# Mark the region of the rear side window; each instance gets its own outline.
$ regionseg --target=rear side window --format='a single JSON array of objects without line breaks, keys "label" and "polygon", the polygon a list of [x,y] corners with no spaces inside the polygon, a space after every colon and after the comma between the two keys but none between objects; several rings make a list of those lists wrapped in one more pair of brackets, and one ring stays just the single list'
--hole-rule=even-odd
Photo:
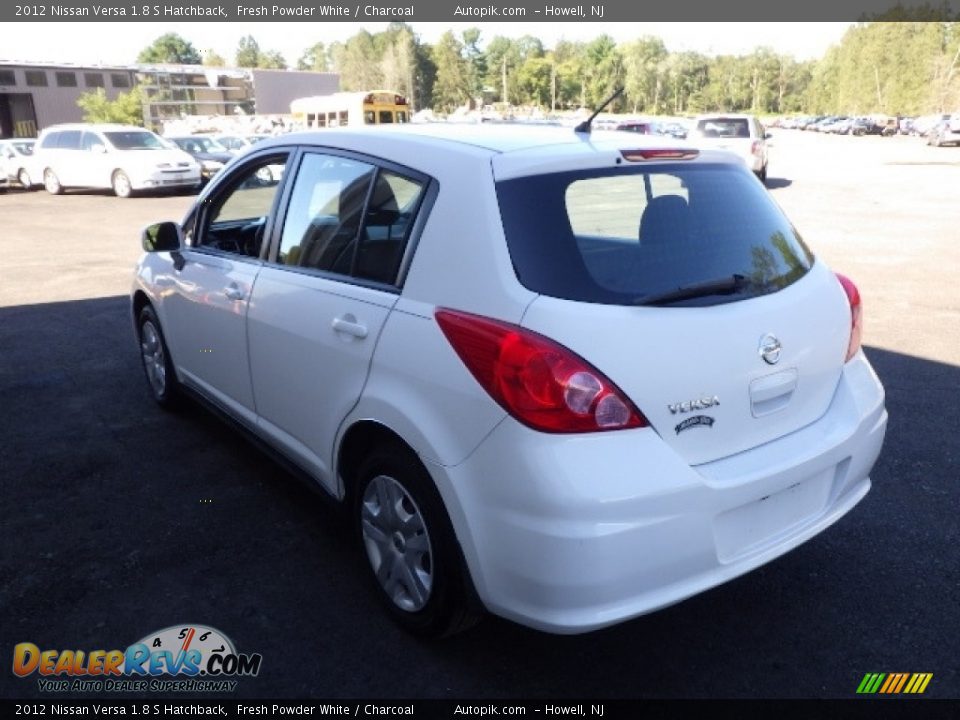
[{"label": "rear side window", "polygon": [[670,302],[686,306],[712,305],[772,293],[791,284],[808,272],[814,258],[792,226],[747,169],[732,165],[689,164],[538,175],[498,182],[497,193],[509,249],[519,281],[533,292],[571,300],[612,304],[640,305],[678,289],[736,279],[735,287],[719,287],[718,291]]},{"label": "rear side window", "polygon": [[311,153],[306,155],[297,175],[283,229],[277,261],[284,265],[306,268],[389,284],[395,283],[400,263],[425,186],[420,181],[356,160],[338,156]]},{"label": "rear side window", "polygon": [[40,147],[44,149],[54,149],[58,147],[60,137],[62,133],[58,132],[50,132],[40,142]]},{"label": "rear side window", "polygon": [[81,145],[81,131],[77,130],[75,131],[71,130],[69,131],[61,131],[48,134],[41,143],[41,147],[47,149],[80,149]]}]

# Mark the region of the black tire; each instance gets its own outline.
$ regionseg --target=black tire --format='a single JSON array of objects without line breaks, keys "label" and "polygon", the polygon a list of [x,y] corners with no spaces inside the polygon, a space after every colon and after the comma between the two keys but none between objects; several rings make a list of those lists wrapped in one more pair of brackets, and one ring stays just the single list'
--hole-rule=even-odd
[{"label": "black tire", "polygon": [[27,190],[31,189],[32,185],[32,179],[26,169],[20,169],[20,170],[17,176],[18,183],[25,189]]},{"label": "black tire", "polygon": [[759,180],[765,184],[767,179],[767,165],[765,164],[760,171],[756,173]]},{"label": "black tire", "polygon": [[[418,636],[439,637],[462,631],[479,621],[480,613],[461,551],[441,498],[429,475],[414,453],[400,443],[388,443],[377,448],[360,464],[352,506],[353,523],[372,583],[388,614],[407,631]],[[419,590],[409,591],[416,571],[421,572]],[[383,528],[392,524],[391,517],[398,523],[393,533],[383,532]],[[381,492],[385,487],[398,487],[403,492]],[[377,569],[378,560],[381,572],[379,577]]]},{"label": "black tire", "polygon": [[[140,312],[137,323],[141,362],[147,382],[148,389],[155,402],[165,409],[174,409],[180,405],[182,398],[179,381],[176,376],[171,357],[158,319],[152,307],[147,305]],[[162,373],[157,372],[162,366]]]},{"label": "black tire", "polygon": [[44,172],[43,177],[44,186],[47,192],[52,195],[59,195],[63,193],[63,187],[60,183],[59,179],[54,171],[50,169],[46,169]]}]

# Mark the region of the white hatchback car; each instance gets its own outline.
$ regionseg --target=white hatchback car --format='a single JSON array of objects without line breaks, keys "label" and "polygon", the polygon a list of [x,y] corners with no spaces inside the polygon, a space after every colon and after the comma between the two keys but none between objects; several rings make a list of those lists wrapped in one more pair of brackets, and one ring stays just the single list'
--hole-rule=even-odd
[{"label": "white hatchback car", "polygon": [[744,162],[764,183],[768,175],[769,153],[767,140],[771,137],[755,116],[744,114],[718,114],[701,116],[696,119],[689,137],[692,142],[703,148],[716,148],[730,151],[739,156]]},{"label": "white hatchback car", "polygon": [[[861,349],[862,306],[856,287],[815,257],[754,176],[734,157],[667,138],[546,128],[430,125],[332,130],[267,139],[214,179],[182,222],[147,227],[132,291],[132,314],[151,395],[166,407],[187,391],[226,413],[308,475],[351,513],[377,589],[391,614],[411,631],[435,635],[461,627],[478,607],[545,631],[578,634],[667,606],[756,568],[808,540],[847,513],[866,495],[887,424],[883,389]],[[264,185],[257,172],[274,163],[286,167],[281,179]]]},{"label": "white hatchback car", "polygon": [[134,191],[188,188],[198,188],[200,184],[200,165],[188,154],[171,146],[155,134],[141,127],[122,125],[73,124],[52,126],[41,132],[36,145],[36,163],[41,170],[43,184],[50,194],[59,194],[69,187],[112,189],[118,197],[129,198]]}]

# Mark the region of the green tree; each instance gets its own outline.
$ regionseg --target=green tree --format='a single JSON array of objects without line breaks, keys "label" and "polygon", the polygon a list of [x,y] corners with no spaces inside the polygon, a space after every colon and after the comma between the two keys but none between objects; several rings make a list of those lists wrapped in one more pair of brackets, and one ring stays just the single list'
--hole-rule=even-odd
[{"label": "green tree", "polygon": [[663,93],[665,76],[669,71],[664,62],[667,57],[667,51],[661,39],[647,35],[621,48],[624,70],[624,85],[628,104],[632,106],[633,111],[644,110],[655,113],[659,112],[661,99]]},{"label": "green tree", "polygon": [[464,49],[463,54],[467,63],[470,92],[473,97],[482,97],[485,85],[485,79],[487,72],[486,54],[479,46],[482,31],[478,28],[474,27],[463,31],[461,35]]},{"label": "green tree", "polygon": [[82,94],[77,100],[77,104],[83,112],[83,118],[85,122],[94,123],[113,123],[139,125],[144,125],[143,106],[143,95],[140,87],[135,87],[126,93],[120,93],[115,100],[108,100],[105,90],[101,88]]},{"label": "green tree", "polygon": [[209,49],[201,52],[202,58],[202,65],[210,67],[226,67],[226,60],[212,49]]},{"label": "green tree", "polygon": [[275,50],[270,50],[260,54],[256,67],[263,69],[286,69],[287,65],[286,60],[280,52]]},{"label": "green tree", "polygon": [[304,51],[297,63],[298,70],[305,70],[321,72],[328,72],[330,68],[330,60],[327,47],[324,42],[317,42]]},{"label": "green tree", "polygon": [[258,67],[261,57],[261,53],[259,45],[252,35],[248,35],[240,39],[236,53],[235,60],[236,67],[249,68],[253,68]]},{"label": "green tree", "polygon": [[176,33],[171,32],[158,37],[152,44],[142,50],[137,57],[137,62],[144,63],[201,64],[201,55],[192,44]]},{"label": "green tree", "polygon": [[380,66],[380,56],[373,35],[365,30],[361,30],[344,43],[336,42],[331,45],[331,55],[335,69],[340,75],[341,87],[345,90],[352,90],[356,91],[376,89],[382,87],[382,74]]},{"label": "green tree", "polygon": [[585,47],[584,43],[560,40],[552,52],[553,72],[551,92],[553,96],[552,107],[572,109],[582,106],[585,89],[584,77]]},{"label": "green tree", "polygon": [[432,55],[436,68],[436,78],[433,89],[433,108],[447,114],[470,100],[470,84],[468,63],[463,56],[463,46],[449,29],[432,49]]},{"label": "green tree", "polygon": [[[612,37],[605,34],[588,43],[585,48],[585,60],[583,68],[585,83],[585,106],[594,109],[598,108],[622,85],[624,76],[623,60]],[[605,109],[609,112],[617,112],[623,105],[622,95]]]},{"label": "green tree", "polygon": [[404,23],[396,22],[390,24],[385,31],[375,36],[375,46],[379,48],[380,58],[379,63],[382,88],[395,91],[407,97],[411,102],[412,107],[416,108],[417,48],[417,39],[411,27]]}]

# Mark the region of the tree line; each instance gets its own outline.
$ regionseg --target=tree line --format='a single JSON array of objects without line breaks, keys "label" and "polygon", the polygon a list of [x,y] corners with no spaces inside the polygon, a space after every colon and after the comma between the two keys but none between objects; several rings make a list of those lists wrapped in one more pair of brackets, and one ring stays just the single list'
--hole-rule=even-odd
[{"label": "tree line", "polygon": [[[614,112],[682,115],[708,111],[751,112],[762,114],[819,113],[859,113],[915,114],[960,109],[960,23],[936,19],[941,16],[931,11],[917,21],[878,21],[857,23],[819,60],[799,61],[770,47],[759,47],[747,54],[710,56],[693,51],[671,52],[658,37],[644,36],[621,44],[605,34],[586,42],[561,40],[551,49],[531,35],[515,39],[496,34],[488,39],[480,28],[445,33],[433,44],[423,42],[408,24],[395,22],[377,34],[362,30],[345,41],[315,42],[291,65],[278,50],[263,50],[251,35],[240,39],[232,64],[237,67],[286,68],[340,73],[341,90],[391,89],[408,96],[414,109],[430,108],[441,114],[481,104],[536,108],[546,112],[596,107],[622,85],[624,92],[609,109]],[[212,51],[201,52],[181,36],[169,32],[143,51],[137,61],[227,65],[227,60]]]}]

